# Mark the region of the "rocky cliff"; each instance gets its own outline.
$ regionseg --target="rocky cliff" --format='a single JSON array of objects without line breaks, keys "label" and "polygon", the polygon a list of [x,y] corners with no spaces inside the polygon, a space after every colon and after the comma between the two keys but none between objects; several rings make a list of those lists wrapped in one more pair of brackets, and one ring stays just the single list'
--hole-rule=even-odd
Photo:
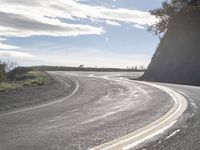
[{"label": "rocky cliff", "polygon": [[156,51],[148,68],[144,74],[141,79],[143,80],[163,82],[194,85],[200,85],[200,7],[191,6],[183,10],[176,15],[170,23],[167,32],[161,40],[159,45]]}]

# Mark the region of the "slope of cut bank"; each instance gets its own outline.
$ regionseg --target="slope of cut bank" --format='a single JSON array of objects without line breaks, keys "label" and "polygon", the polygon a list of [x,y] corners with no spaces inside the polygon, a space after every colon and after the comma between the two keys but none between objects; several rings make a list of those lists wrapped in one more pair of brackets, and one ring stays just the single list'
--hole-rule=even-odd
[{"label": "slope of cut bank", "polygon": [[141,79],[143,80],[163,82],[183,84],[194,85],[200,85],[200,45],[200,12],[199,5],[195,7],[191,7],[187,9],[183,10],[175,16],[171,22],[170,22],[168,30],[165,35],[161,40],[157,50],[153,57],[151,62]]}]

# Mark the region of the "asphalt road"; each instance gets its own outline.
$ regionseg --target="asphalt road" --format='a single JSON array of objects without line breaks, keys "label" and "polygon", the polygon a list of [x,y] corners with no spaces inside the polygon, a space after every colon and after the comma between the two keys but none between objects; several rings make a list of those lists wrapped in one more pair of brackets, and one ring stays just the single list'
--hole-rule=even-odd
[{"label": "asphalt road", "polygon": [[[130,76],[130,74],[104,73],[60,72],[55,72],[51,74],[56,74],[63,78],[64,77],[70,78],[74,82],[76,86],[75,90],[64,98],[58,99],[45,104],[34,106],[27,108],[22,108],[19,110],[0,114],[0,149],[5,150],[79,150],[92,148],[94,147],[121,137],[145,126],[155,121],[163,116],[174,106],[174,102],[169,94],[157,88],[150,85],[135,82],[131,81],[121,82],[117,79],[124,80],[126,79],[118,76]],[[138,149],[184,149],[188,150],[198,148],[200,141],[198,138],[198,134],[200,130],[198,126],[200,122],[198,120],[198,98],[200,95],[200,88],[165,84],[164,86],[177,89],[181,92],[184,92],[188,97],[190,104],[187,110],[174,126],[170,130],[139,145]]]},{"label": "asphalt road", "polygon": [[173,88],[183,93],[188,98],[189,106],[187,110],[178,121],[178,122],[175,126],[170,129],[172,130],[165,133],[166,134],[156,139],[152,139],[152,142],[149,142],[149,143],[142,146],[137,150],[199,150],[200,148],[200,109],[199,111],[200,105],[200,87],[194,86],[181,85],[169,84],[163,84],[168,87]]}]

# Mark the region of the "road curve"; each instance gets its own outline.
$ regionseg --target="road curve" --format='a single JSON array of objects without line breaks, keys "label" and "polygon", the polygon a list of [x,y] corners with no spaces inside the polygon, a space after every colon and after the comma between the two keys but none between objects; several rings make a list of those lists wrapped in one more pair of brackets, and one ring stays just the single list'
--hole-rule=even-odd
[{"label": "road curve", "polygon": [[[158,125],[166,126],[170,119],[172,122],[181,115],[181,111],[184,111],[183,106],[180,106],[180,99],[175,104],[172,100],[171,96],[173,96],[175,100],[183,96],[176,92],[158,85],[153,85],[125,80],[124,78],[109,76],[111,73],[89,73],[86,75],[83,73],[56,72],[51,75],[54,75],[69,78],[79,85],[72,95],[63,99],[56,100],[53,102],[36,106],[32,106],[25,109],[24,108],[16,111],[12,111],[6,114],[0,114],[0,149],[3,150],[55,150],[86,150],[121,137],[142,129],[147,126],[152,128],[150,132],[146,132],[142,135],[150,134],[155,130],[148,125],[157,120]],[[131,139],[131,143],[127,143],[126,146],[133,147],[133,143]],[[178,111],[172,110],[173,107],[174,109],[179,108]],[[173,116],[169,111],[169,110],[174,112]],[[157,128],[154,129],[158,131]]]},{"label": "road curve", "polygon": [[168,129],[175,123],[176,123],[177,119],[183,114],[187,107],[187,99],[180,93],[172,89],[159,85],[153,84],[153,83],[134,81],[139,83],[146,84],[152,86],[153,86],[162,90],[169,94],[173,99],[174,101],[174,106],[163,116],[157,120],[149,124],[144,127],[137,130],[129,134],[122,137],[109,142],[95,147],[90,149],[91,150],[126,150],[130,149],[147,140],[163,132]]},{"label": "road curve", "polygon": [[[17,110],[13,111],[12,111],[5,113],[0,114],[0,117],[10,115],[19,113],[29,111],[36,109],[37,109],[45,107],[56,104],[57,103],[59,103],[66,100],[67,99],[73,96],[74,95],[75,95],[79,88],[79,84],[77,83],[73,83],[75,87],[72,92],[68,95],[61,98],[59,98],[53,101],[45,103],[46,104],[42,104],[35,106],[30,107]],[[61,81],[64,82],[64,85],[65,83],[67,87],[67,83],[65,81]]]}]

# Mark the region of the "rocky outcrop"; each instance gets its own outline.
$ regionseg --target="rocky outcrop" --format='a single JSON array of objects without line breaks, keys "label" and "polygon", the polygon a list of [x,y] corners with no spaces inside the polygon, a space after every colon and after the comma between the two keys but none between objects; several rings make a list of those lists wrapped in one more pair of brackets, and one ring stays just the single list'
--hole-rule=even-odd
[{"label": "rocky outcrop", "polygon": [[143,80],[163,82],[194,85],[200,85],[200,7],[191,6],[183,10],[179,13],[173,18],[170,23],[167,31],[164,37],[162,38],[158,47],[147,70],[141,78]]}]

